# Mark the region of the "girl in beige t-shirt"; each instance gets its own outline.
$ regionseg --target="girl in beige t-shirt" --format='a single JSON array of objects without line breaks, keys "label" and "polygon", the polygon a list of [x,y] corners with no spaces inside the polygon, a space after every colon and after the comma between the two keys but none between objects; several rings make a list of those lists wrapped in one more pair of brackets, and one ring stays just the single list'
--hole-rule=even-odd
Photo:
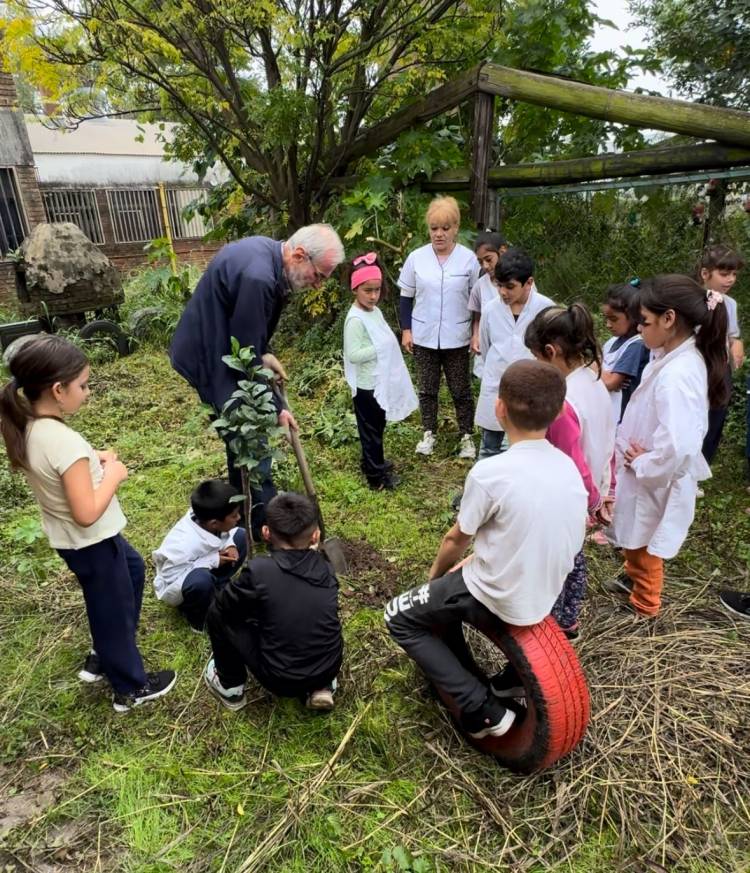
[{"label": "girl in beige t-shirt", "polygon": [[54,335],[41,335],[25,342],[11,357],[9,367],[13,377],[0,392],[0,427],[12,468],[23,471],[41,508],[42,526],[52,547],[56,549],[78,580],[83,591],[93,646],[78,677],[92,683],[107,677],[114,691],[114,708],[118,713],[167,693],[173,686],[177,675],[169,670],[146,674],[135,640],[145,576],[143,559],[120,533],[127,523],[115,495],[120,483],[127,478],[127,469],[112,451],[95,451],[83,437],[65,424],[64,417],[75,413],[89,397],[89,365],[83,352],[69,341]]}]

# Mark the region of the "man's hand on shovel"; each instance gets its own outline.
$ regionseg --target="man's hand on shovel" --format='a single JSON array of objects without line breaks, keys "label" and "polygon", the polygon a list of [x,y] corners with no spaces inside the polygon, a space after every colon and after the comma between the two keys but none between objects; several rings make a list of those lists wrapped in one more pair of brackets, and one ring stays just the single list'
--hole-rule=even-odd
[{"label": "man's hand on shovel", "polygon": [[[283,366],[276,356],[270,353],[267,353],[262,356],[262,363],[264,367],[272,371],[274,374],[273,380],[276,384],[280,392],[283,394],[284,383],[288,380],[288,376]],[[282,409],[278,417],[278,426],[288,428],[298,432],[299,427],[292,413],[287,409]]]}]

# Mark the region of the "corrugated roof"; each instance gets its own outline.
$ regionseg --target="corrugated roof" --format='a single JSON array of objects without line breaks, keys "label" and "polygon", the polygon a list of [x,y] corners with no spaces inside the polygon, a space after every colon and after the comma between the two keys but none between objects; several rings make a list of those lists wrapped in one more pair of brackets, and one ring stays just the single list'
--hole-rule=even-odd
[{"label": "corrugated roof", "polygon": [[[176,124],[167,122],[161,124],[143,124],[131,119],[99,119],[82,122],[76,129],[49,128],[40,123],[34,116],[26,116],[27,128],[32,150],[36,154],[77,154],[158,157],[163,156],[163,144],[157,139],[160,133],[169,139]],[[135,138],[143,136],[143,143]]]}]

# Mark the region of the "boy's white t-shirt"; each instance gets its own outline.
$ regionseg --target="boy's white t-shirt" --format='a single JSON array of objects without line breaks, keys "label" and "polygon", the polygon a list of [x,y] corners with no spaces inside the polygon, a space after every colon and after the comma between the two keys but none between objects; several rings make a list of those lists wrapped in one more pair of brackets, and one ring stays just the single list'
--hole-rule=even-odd
[{"label": "boy's white t-shirt", "polygon": [[463,568],[463,578],[469,592],[491,611],[510,624],[525,626],[540,622],[550,613],[584,541],[588,498],[579,472],[571,459],[544,439],[516,442],[504,453],[479,461],[468,474],[457,522],[462,532],[475,537],[473,558]]},{"label": "boy's white t-shirt", "polygon": [[126,526],[126,519],[115,495],[97,521],[86,527],[79,525],[73,518],[63,485],[62,475],[74,463],[83,458],[87,459],[94,488],[98,487],[103,477],[103,469],[96,452],[85,438],[56,418],[39,418],[31,421],[26,430],[26,444],[28,468],[24,472],[39,504],[42,515],[42,527],[52,547],[58,549],[78,549],[93,545],[119,533]]}]

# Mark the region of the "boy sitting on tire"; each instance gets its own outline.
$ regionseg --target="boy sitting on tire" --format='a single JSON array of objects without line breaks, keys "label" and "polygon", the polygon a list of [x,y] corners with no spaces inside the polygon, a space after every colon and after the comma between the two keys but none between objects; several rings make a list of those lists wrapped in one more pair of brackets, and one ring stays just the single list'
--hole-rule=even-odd
[{"label": "boy sitting on tire", "polygon": [[[526,360],[512,363],[503,375],[494,412],[511,445],[508,451],[479,461],[468,474],[457,520],[445,536],[430,571],[430,582],[399,595],[387,604],[384,619],[393,638],[436,686],[451,696],[461,711],[461,727],[474,738],[504,735],[514,723],[515,711],[505,708],[489,683],[477,677],[462,631],[462,623],[479,624],[490,612],[509,624],[523,626],[539,623],[550,613],[584,541],[588,499],[579,473],[572,460],[545,440],[546,429],[562,410],[566,389],[565,380],[556,368],[543,362]],[[474,554],[461,560],[473,538]]]},{"label": "boy sitting on tire", "polygon": [[254,557],[240,575],[217,594],[207,616],[207,628],[213,651],[204,673],[205,682],[212,694],[228,709],[237,710],[246,705],[245,686],[248,668],[262,686],[277,696],[302,698],[309,709],[330,710],[334,707],[333,694],[343,655],[343,642],[338,614],[338,583],[331,567],[317,547],[320,536],[316,507],[307,496],[291,492],[277,494],[267,505],[263,537],[269,544],[269,555]]}]

